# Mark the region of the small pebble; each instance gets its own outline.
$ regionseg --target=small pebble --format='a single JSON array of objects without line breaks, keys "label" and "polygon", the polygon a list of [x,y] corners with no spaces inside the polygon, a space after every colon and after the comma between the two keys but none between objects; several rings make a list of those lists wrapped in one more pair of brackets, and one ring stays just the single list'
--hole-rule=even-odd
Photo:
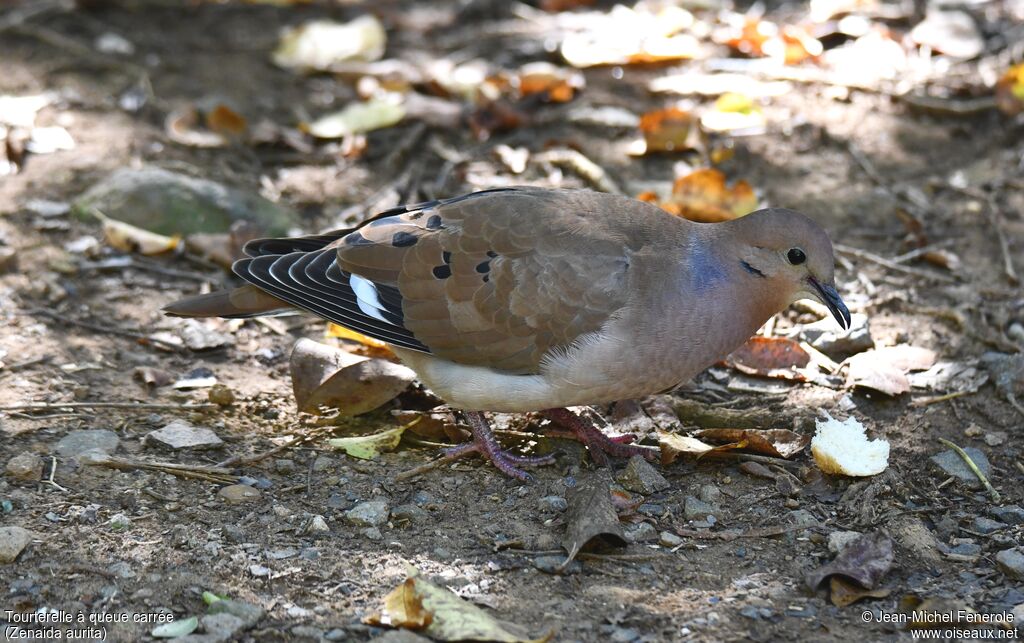
[{"label": "small pebble", "polygon": [[6,475],[12,479],[26,481],[36,481],[40,480],[42,476],[43,466],[41,459],[33,453],[29,452],[24,452],[8,460],[5,469]]},{"label": "small pebble", "polygon": [[1004,523],[984,517],[976,517],[973,522],[974,531],[983,534],[990,534],[1005,528],[1009,526]]},{"label": "small pebble", "polygon": [[55,450],[58,455],[65,457],[75,457],[90,451],[97,451],[109,454],[113,452],[118,448],[120,441],[117,435],[111,431],[101,429],[97,430],[79,430],[70,432],[56,444]]},{"label": "small pebble", "polygon": [[247,485],[237,484],[222,487],[217,493],[227,504],[242,504],[257,501],[260,497],[260,491]]},{"label": "small pebble", "polygon": [[571,575],[579,573],[582,569],[582,565],[579,561],[574,560],[563,568],[566,558],[563,556],[554,555],[550,556],[539,556],[534,562],[535,567],[540,571],[548,574],[565,575]]},{"label": "small pebble", "polygon": [[208,391],[208,397],[209,401],[220,406],[231,406],[236,400],[234,393],[230,388],[223,384],[218,383],[213,385]]},{"label": "small pebble", "polygon": [[626,540],[633,543],[657,540],[658,536],[657,530],[649,523],[645,522],[640,522],[628,527],[624,532]]},{"label": "small pebble", "polygon": [[387,521],[389,514],[388,502],[381,500],[361,502],[345,513],[346,520],[355,526],[370,527],[377,527],[383,524]]},{"label": "small pebble", "polygon": [[716,513],[717,508],[706,502],[692,496],[687,496],[684,501],[684,517],[688,520],[703,520],[708,516]]},{"label": "small pebble", "polygon": [[125,531],[131,528],[132,522],[128,516],[122,513],[117,513],[109,519],[108,524],[111,530],[116,532]]},{"label": "small pebble", "polygon": [[646,495],[669,488],[670,484],[657,470],[640,455],[635,455],[630,458],[626,468],[615,478],[627,490]]},{"label": "small pebble", "polygon": [[306,529],[306,533],[316,534],[317,533],[329,533],[330,529],[325,519],[322,515],[317,514],[312,516],[308,526]]},{"label": "small pebble", "polygon": [[862,533],[854,531],[835,531],[828,534],[828,548],[831,553],[838,554],[854,541],[861,537]]},{"label": "small pebble", "polygon": [[363,536],[369,540],[374,541],[379,541],[383,539],[383,535],[381,531],[376,527],[368,527],[359,531]]},{"label": "small pebble", "polygon": [[1018,505],[1007,505],[1009,506],[991,508],[990,513],[997,519],[1005,523],[1016,525],[1024,523],[1024,509]]},{"label": "small pebble", "polygon": [[667,531],[662,531],[659,535],[659,544],[668,548],[673,548],[683,543],[683,539],[677,535]]},{"label": "small pebble", "polygon": [[415,504],[408,503],[396,506],[391,511],[390,515],[391,519],[397,523],[401,522],[405,523],[414,524],[423,523],[430,518],[429,512]]},{"label": "small pebble", "polygon": [[32,533],[20,526],[7,526],[5,527],[0,527],[0,564],[11,564],[31,541],[32,537]]},{"label": "small pebble", "polygon": [[995,558],[996,564],[1000,571],[1010,579],[1019,580],[1024,580],[1024,552],[1019,548],[1014,548],[1001,551],[996,554]]},{"label": "small pebble", "polygon": [[564,512],[568,507],[567,501],[564,497],[558,496],[544,496],[538,501],[539,507],[541,511],[556,512]]}]

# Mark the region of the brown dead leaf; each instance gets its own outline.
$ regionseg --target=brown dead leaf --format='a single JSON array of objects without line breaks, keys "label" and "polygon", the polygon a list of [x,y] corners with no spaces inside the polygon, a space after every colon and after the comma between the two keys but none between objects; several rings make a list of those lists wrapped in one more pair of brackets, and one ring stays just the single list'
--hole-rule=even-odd
[{"label": "brown dead leaf", "polygon": [[469,117],[469,126],[478,140],[487,140],[492,133],[515,129],[526,123],[528,119],[527,115],[515,105],[502,97],[495,100],[483,100]]},{"label": "brown dead leaf", "polygon": [[434,441],[464,442],[471,437],[470,433],[457,425],[451,412],[438,411],[422,412],[418,411],[396,410],[392,414],[397,422],[407,426],[410,432],[420,437]]},{"label": "brown dead leaf", "polygon": [[362,357],[307,339],[301,339],[295,346],[291,355],[290,366],[294,394],[299,412],[316,413],[320,407],[339,408],[343,415],[354,416],[376,409],[404,391],[415,378],[415,373],[403,366],[385,360]]},{"label": "brown dead leaf", "polygon": [[847,380],[849,385],[873,389],[889,395],[898,395],[910,391],[910,382],[907,374],[912,371],[927,370],[934,365],[936,358],[935,352],[925,348],[903,345],[876,349],[857,354],[847,360],[848,367]]},{"label": "brown dead leaf", "polygon": [[432,615],[424,610],[422,602],[416,593],[416,582],[414,578],[407,578],[404,582],[387,595],[384,600],[384,608],[376,624],[384,625],[399,628],[418,630],[427,627],[432,621]]},{"label": "brown dead leaf", "polygon": [[726,364],[746,374],[794,380],[794,376],[800,375],[792,369],[806,367],[810,361],[810,355],[794,340],[782,337],[772,337],[756,336],[751,338],[742,346],[724,359]]},{"label": "brown dead leaf", "polygon": [[623,547],[627,545],[610,493],[611,480],[608,471],[598,471],[582,480],[577,488],[568,494],[568,508],[566,520],[567,525],[563,545],[569,555],[561,567],[566,567],[584,547],[593,548]]},{"label": "brown dead leaf", "polygon": [[246,119],[241,115],[226,105],[221,103],[216,105],[205,114],[205,123],[207,128],[211,131],[230,138],[236,138],[241,136],[246,132],[248,125]]},{"label": "brown dead leaf", "polygon": [[94,210],[93,215],[100,219],[105,240],[112,247],[121,251],[149,256],[163,254],[176,250],[181,242],[181,238],[177,235],[170,237],[152,232],[105,216]]},{"label": "brown dead leaf", "polygon": [[[658,203],[659,207],[675,215],[699,222],[719,222],[738,218],[756,209],[758,204],[756,196],[750,184],[742,180],[737,181],[732,187],[727,187],[725,175],[719,170],[712,168],[701,168],[677,179],[673,186],[672,193],[666,201]],[[649,193],[640,195],[641,200],[657,201]]]},{"label": "brown dead leaf", "polygon": [[703,148],[703,136],[698,118],[693,114],[684,110],[672,107],[648,112],[641,116],[639,128],[643,136],[643,150],[637,147],[633,154],[680,151]]},{"label": "brown dead leaf", "polygon": [[854,603],[864,598],[884,598],[890,595],[892,591],[890,588],[865,589],[852,582],[847,580],[840,576],[832,576],[830,579],[830,599],[835,606],[840,607],[845,607]]},{"label": "brown dead leaf", "polygon": [[592,6],[596,0],[541,0],[539,7],[543,10],[549,12],[558,12],[567,11],[583,7]]},{"label": "brown dead leaf", "polygon": [[536,95],[542,95],[547,101],[559,103],[571,101],[584,85],[584,79],[581,73],[573,71],[544,62],[526,64],[518,73],[515,83],[521,97]]},{"label": "brown dead leaf", "polygon": [[661,465],[667,465],[672,463],[681,455],[692,455],[699,459],[712,451],[721,450],[727,450],[735,447],[735,445],[712,446],[696,438],[659,430],[658,435],[659,446],[661,450]]},{"label": "brown dead leaf", "polygon": [[719,40],[743,55],[754,57],[772,57],[788,65],[792,65],[820,56],[823,51],[822,44],[801,27],[789,25],[780,28],[777,24],[757,17],[744,16],[740,25]]},{"label": "brown dead leaf", "polygon": [[810,437],[784,429],[773,429],[763,430],[745,429],[713,428],[697,431],[696,436],[712,441],[716,441],[743,444],[742,450],[756,453],[788,459],[800,453],[810,442]]},{"label": "brown dead leaf", "polygon": [[1024,63],[1011,66],[998,80],[995,93],[997,106],[1002,112],[1010,116],[1014,116],[1024,111]]},{"label": "brown dead leaf", "polygon": [[921,257],[933,265],[955,272],[959,270],[962,265],[960,258],[952,251],[944,249],[931,250],[923,254]]},{"label": "brown dead leaf", "polygon": [[806,576],[807,585],[815,591],[825,579],[838,575],[850,580],[867,589],[874,589],[891,567],[894,561],[893,541],[889,536],[879,531],[861,536],[841,551],[833,561],[824,565]]}]

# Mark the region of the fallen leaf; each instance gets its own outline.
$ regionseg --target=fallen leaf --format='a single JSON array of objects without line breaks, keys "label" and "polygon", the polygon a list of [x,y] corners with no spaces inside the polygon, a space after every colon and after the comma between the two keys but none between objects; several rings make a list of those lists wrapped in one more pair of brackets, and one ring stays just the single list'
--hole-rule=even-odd
[{"label": "fallen leaf", "polygon": [[970,14],[965,11],[955,10],[929,10],[924,20],[918,23],[910,32],[911,39],[919,45],[954,58],[969,59],[979,55],[984,50],[985,42],[978,30],[977,24]]},{"label": "fallen leaf", "polygon": [[290,361],[293,391],[300,412],[315,413],[321,407],[340,409],[343,415],[352,416],[368,412],[385,404],[407,388],[415,378],[415,373],[406,367],[381,359],[363,357],[307,339],[301,339],[294,347]]},{"label": "fallen leaf", "polygon": [[136,227],[130,224],[110,218],[97,211],[93,214],[101,221],[104,238],[110,246],[121,251],[149,256],[170,252],[178,248],[181,241],[179,236],[170,237]]},{"label": "fallen leaf", "polygon": [[707,444],[696,438],[658,430],[658,440],[661,451],[661,464],[666,465],[671,464],[681,455],[692,455],[700,457],[714,450],[714,446]]},{"label": "fallen leaf", "polygon": [[713,109],[701,114],[701,126],[706,131],[718,132],[722,133],[763,128],[766,122],[764,114],[754,101],[746,95],[734,92],[730,92],[721,95],[715,102]]},{"label": "fallen leaf", "polygon": [[363,436],[356,436],[328,439],[327,444],[334,448],[341,450],[353,457],[360,459],[374,459],[383,451],[390,451],[397,447],[404,432],[408,428],[407,424],[374,434]]},{"label": "fallen leaf", "polygon": [[642,145],[635,144],[629,153],[639,155],[658,152],[671,152],[702,148],[704,144],[703,134],[697,117],[691,113],[675,107],[650,111],[641,116],[639,127],[643,138]]},{"label": "fallen leaf", "polygon": [[339,23],[327,20],[317,20],[284,30],[278,46],[272,55],[273,62],[280,67],[307,70],[330,71],[333,65],[349,61],[375,61],[383,57],[386,46],[386,33],[380,21],[374,15],[365,15],[347,23]]},{"label": "fallen leaf", "polygon": [[572,71],[544,62],[535,62],[523,66],[518,72],[515,83],[521,97],[536,95],[541,95],[548,101],[559,103],[570,101],[583,87],[585,83],[584,78],[581,73]]},{"label": "fallen leaf", "polygon": [[561,54],[568,63],[578,68],[602,65],[641,64],[690,59],[701,55],[700,42],[690,33],[682,33],[694,23],[694,17],[687,11],[679,7],[667,6],[658,11],[616,5],[610,12],[592,20],[590,30],[569,34],[561,44]]},{"label": "fallen leaf", "polygon": [[469,116],[469,126],[478,140],[486,140],[492,133],[510,130],[522,126],[528,119],[526,114],[509,101],[503,98],[499,98],[495,100],[483,100]]},{"label": "fallen leaf", "polygon": [[724,360],[725,364],[746,374],[785,379],[802,379],[796,369],[806,367],[810,361],[810,355],[800,346],[799,342],[783,337],[774,337],[754,336]]},{"label": "fallen leaf", "polygon": [[996,85],[995,95],[998,108],[1004,113],[1010,116],[1014,116],[1024,111],[1024,62],[1010,67],[1000,78]]},{"label": "fallen leaf", "polygon": [[176,620],[158,626],[150,632],[151,636],[158,638],[176,638],[183,637],[190,634],[198,628],[198,619],[195,615],[189,618]]},{"label": "fallen leaf", "polygon": [[547,12],[560,12],[593,5],[596,0],[541,0],[539,7]]},{"label": "fallen leaf", "polygon": [[934,365],[936,358],[935,352],[925,348],[902,345],[871,350],[856,354],[845,361],[848,366],[847,381],[849,385],[873,389],[894,397],[910,390],[909,372],[929,369]]},{"label": "fallen leaf", "polygon": [[830,599],[835,606],[840,607],[845,607],[865,598],[884,598],[890,595],[892,591],[890,588],[865,589],[837,575],[830,577]]},{"label": "fallen leaf", "polygon": [[550,634],[538,639],[530,638],[523,627],[494,618],[483,609],[461,598],[446,588],[440,587],[424,579],[419,571],[411,567],[407,570],[408,578],[385,598],[382,613],[370,615],[365,621],[372,625],[386,625],[416,630],[434,640],[447,641],[491,641],[501,643],[544,643],[552,638]]},{"label": "fallen leaf", "polygon": [[800,26],[786,25],[780,28],[776,23],[752,16],[738,16],[734,14],[730,18],[732,26],[722,34],[717,35],[718,40],[742,54],[751,57],[771,57],[789,66],[820,56],[823,52],[823,45]]},{"label": "fallen leaf", "polygon": [[332,322],[329,322],[324,334],[325,337],[352,340],[369,347],[381,349],[385,349],[389,346],[380,340],[367,336]]},{"label": "fallen leaf", "polygon": [[194,104],[185,105],[169,113],[165,120],[165,131],[169,138],[178,144],[201,148],[222,147],[246,133],[247,125],[245,118],[223,103],[214,102],[209,109],[205,110]]},{"label": "fallen leaf", "polygon": [[951,251],[944,249],[931,250],[923,254],[922,258],[933,265],[940,267],[953,272],[958,271],[962,265],[962,263],[958,255]]},{"label": "fallen leaf", "polygon": [[806,577],[807,585],[815,591],[825,579],[838,575],[853,581],[866,589],[874,589],[891,567],[894,561],[893,542],[889,536],[880,531],[862,535],[841,551],[833,561],[824,565]]},{"label": "fallen leaf", "polygon": [[568,508],[566,516],[566,532],[562,543],[568,553],[567,560],[561,565],[564,569],[584,547],[595,548],[624,547],[627,543],[615,509],[613,505],[610,492],[611,478],[607,471],[598,471],[582,480],[577,487],[568,494]]},{"label": "fallen leaf", "polygon": [[761,430],[721,428],[702,429],[696,432],[697,437],[715,441],[735,443],[744,443],[743,450],[766,455],[788,459],[800,453],[810,442],[812,438],[784,429],[775,429]]},{"label": "fallen leaf", "polygon": [[173,380],[173,376],[168,372],[155,368],[147,366],[137,367],[132,371],[133,379],[149,387],[157,388],[169,385]]},{"label": "fallen leaf", "polygon": [[408,425],[408,430],[418,436],[435,441],[464,442],[472,436],[467,429],[461,428],[457,425],[451,412],[437,411],[426,412],[397,410],[391,413],[396,421]]},{"label": "fallen leaf", "polygon": [[308,124],[299,124],[301,129],[318,138],[325,139],[334,139],[363,133],[395,125],[403,119],[406,113],[402,104],[390,100],[372,99],[362,103],[353,103],[341,110],[324,116]]},{"label": "fallen leaf", "polygon": [[698,222],[719,222],[738,218],[756,209],[758,204],[756,196],[750,184],[742,180],[736,181],[732,187],[727,187],[725,175],[715,168],[699,168],[676,180],[673,186],[672,193],[666,201],[656,203],[660,207],[673,214]]}]

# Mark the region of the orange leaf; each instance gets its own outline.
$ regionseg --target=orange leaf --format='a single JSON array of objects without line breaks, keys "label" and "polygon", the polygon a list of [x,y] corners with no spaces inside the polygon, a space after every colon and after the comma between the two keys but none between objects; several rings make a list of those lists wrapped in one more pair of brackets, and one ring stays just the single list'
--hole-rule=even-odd
[{"label": "orange leaf", "polygon": [[646,152],[676,151],[694,148],[697,143],[700,132],[698,119],[692,113],[676,108],[669,108],[645,113],[641,118],[639,126],[646,144]]},{"label": "orange leaf", "polygon": [[810,442],[810,437],[784,429],[757,430],[747,429],[713,428],[698,431],[696,435],[702,438],[715,441],[739,442],[744,450],[767,455],[774,457],[789,458],[801,452]]},{"label": "orange leaf", "polygon": [[726,358],[726,364],[750,374],[762,375],[766,376],[777,370],[784,369],[801,368],[806,367],[810,360],[810,356],[796,341],[781,337],[769,337],[757,336],[751,338],[742,346]]},{"label": "orange leaf", "polygon": [[244,133],[247,127],[247,123],[245,118],[230,108],[223,104],[218,104],[216,107],[206,114],[206,125],[209,130],[229,136],[238,136]]},{"label": "orange leaf", "polygon": [[1007,115],[1014,116],[1024,111],[1024,62],[1010,67],[997,82],[996,89],[996,102],[999,109]]},{"label": "orange leaf", "polygon": [[414,578],[407,578],[404,582],[387,595],[384,600],[384,610],[379,614],[372,614],[367,619],[368,624],[380,625],[417,630],[429,626],[432,621],[432,614],[424,609],[422,602],[416,591],[416,582]]},{"label": "orange leaf", "polygon": [[712,168],[700,168],[676,180],[669,201],[677,205],[682,216],[688,219],[701,222],[717,222],[735,219],[756,209],[758,201],[750,184],[742,180],[736,182],[731,188],[726,185],[725,175],[719,170]]}]

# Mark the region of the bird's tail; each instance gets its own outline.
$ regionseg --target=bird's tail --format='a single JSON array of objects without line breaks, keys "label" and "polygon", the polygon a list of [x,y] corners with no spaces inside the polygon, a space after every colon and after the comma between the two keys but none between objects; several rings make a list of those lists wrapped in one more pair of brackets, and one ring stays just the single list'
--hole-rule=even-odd
[{"label": "bird's tail", "polygon": [[255,286],[247,284],[230,290],[226,290],[185,298],[165,306],[162,310],[168,315],[182,317],[211,317],[242,318],[253,317],[293,309],[291,305],[266,293]]}]

